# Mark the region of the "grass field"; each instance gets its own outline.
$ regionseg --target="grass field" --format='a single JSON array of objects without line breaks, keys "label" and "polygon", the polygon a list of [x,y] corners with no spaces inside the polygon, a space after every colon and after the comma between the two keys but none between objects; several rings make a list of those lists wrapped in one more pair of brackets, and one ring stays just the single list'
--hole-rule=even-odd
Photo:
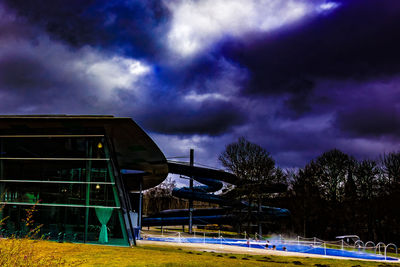
[{"label": "grass field", "polygon": [[0,240],[0,266],[122,266],[218,266],[321,266],[342,266],[346,267],[355,266],[400,266],[400,264],[390,264],[375,262],[340,260],[263,255],[252,255],[208,252],[200,251],[191,251],[184,248],[176,247],[169,247],[153,245],[144,245],[131,248],[127,247],[118,247],[65,243],[60,243],[45,241],[41,241],[6,239]]}]

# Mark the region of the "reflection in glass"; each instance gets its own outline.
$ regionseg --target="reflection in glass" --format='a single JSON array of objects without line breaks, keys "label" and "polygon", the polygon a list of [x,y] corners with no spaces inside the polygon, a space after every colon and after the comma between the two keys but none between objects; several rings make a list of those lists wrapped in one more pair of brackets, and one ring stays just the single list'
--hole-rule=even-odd
[{"label": "reflection in glass", "polygon": [[119,199],[114,181],[112,165],[108,151],[108,145],[103,136],[31,137],[21,136],[23,137],[0,137],[0,201],[4,204],[4,209],[0,214],[0,218],[9,217],[1,229],[1,235],[6,236],[14,235],[23,236],[29,231],[22,219],[26,217],[26,210],[36,204],[37,211],[34,215],[35,227],[43,223],[39,234],[46,238],[59,241],[86,242],[127,245],[128,243],[119,203]]}]

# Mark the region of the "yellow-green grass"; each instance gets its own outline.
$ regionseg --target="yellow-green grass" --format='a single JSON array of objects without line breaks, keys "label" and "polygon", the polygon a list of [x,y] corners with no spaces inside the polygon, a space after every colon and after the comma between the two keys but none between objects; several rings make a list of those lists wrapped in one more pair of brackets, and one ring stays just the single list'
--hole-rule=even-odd
[{"label": "yellow-green grass", "polygon": [[[355,266],[391,266],[384,263],[349,260],[323,259],[318,258],[277,256],[265,255],[245,255],[186,250],[185,248],[175,247],[168,247],[153,245],[143,245],[131,248],[127,247],[118,247],[65,243],[60,243],[45,241],[19,240],[10,240],[4,239],[0,241],[0,266],[77,266],[159,266],[245,266],[342,266],[346,267]],[[399,264],[388,263],[394,266],[400,266]],[[8,256],[10,256],[8,262],[6,261]]]}]

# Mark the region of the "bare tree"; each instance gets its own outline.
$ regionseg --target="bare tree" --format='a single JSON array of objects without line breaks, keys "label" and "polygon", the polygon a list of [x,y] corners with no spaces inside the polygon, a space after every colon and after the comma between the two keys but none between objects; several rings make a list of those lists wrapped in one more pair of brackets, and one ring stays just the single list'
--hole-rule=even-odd
[{"label": "bare tree", "polygon": [[249,228],[252,217],[252,210],[255,203],[259,212],[261,209],[261,202],[265,194],[263,185],[269,185],[273,183],[278,179],[282,179],[284,176],[283,172],[275,167],[275,162],[270,155],[265,149],[258,145],[250,142],[243,137],[240,137],[237,142],[227,145],[225,150],[219,157],[219,159],[224,166],[239,178],[239,182],[235,189],[235,196],[239,199],[244,198],[247,202],[247,222]]},{"label": "bare tree", "polygon": [[358,204],[357,209],[358,210],[357,214],[359,218],[358,220],[361,227],[367,228],[367,234],[369,239],[376,239],[376,224],[379,206],[375,203],[380,193],[381,170],[375,161],[369,160],[364,160],[357,163],[354,173]]},{"label": "bare tree", "polygon": [[394,153],[396,152],[391,152],[393,153],[386,154],[382,156],[381,160],[383,173],[389,184],[393,183],[397,183],[400,182],[400,152]]},{"label": "bare tree", "polygon": [[154,214],[159,212],[165,209],[170,209],[173,201],[172,191],[176,186],[176,182],[171,178],[173,177],[169,177],[159,185],[144,192],[144,199],[143,210],[145,214]]},{"label": "bare tree", "polygon": [[369,201],[373,199],[378,194],[379,182],[379,178],[380,171],[378,166],[375,161],[367,160],[363,160],[357,164],[354,172],[356,188],[357,188],[357,194],[359,198],[363,201]]},{"label": "bare tree", "polygon": [[336,149],[334,149],[329,151],[322,154],[315,162],[311,162],[310,164],[314,164],[319,167],[315,168],[319,186],[321,191],[322,197],[334,203],[337,202],[341,202],[344,198],[345,186],[349,172],[354,166],[355,160],[346,154]]},{"label": "bare tree", "polygon": [[[352,178],[352,171],[356,160],[338,150],[335,149],[324,153],[315,160],[307,164],[304,169],[300,169],[293,177],[292,184],[293,203],[294,207],[293,212],[294,216],[302,217],[303,234],[314,234],[317,232],[328,235],[332,235],[336,232],[340,231],[347,214],[343,208],[346,196],[351,195],[351,191],[355,191],[354,182]],[[301,218],[297,218],[298,224]],[[341,216],[336,216],[340,212]],[[310,232],[311,228],[314,233]]]}]

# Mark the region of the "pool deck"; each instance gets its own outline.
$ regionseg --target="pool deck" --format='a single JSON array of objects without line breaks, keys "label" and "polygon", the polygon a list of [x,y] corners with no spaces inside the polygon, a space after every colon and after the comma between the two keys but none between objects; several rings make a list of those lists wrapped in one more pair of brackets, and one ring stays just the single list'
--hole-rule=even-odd
[{"label": "pool deck", "polygon": [[[364,261],[383,262],[400,265],[400,261],[394,261],[374,260],[366,259],[352,258],[333,256],[329,256],[314,254],[294,252],[288,252],[283,251],[252,248],[248,249],[248,248],[226,245],[213,244],[191,243],[182,243],[168,242],[158,241],[140,240],[136,240],[138,246],[152,245],[156,245],[171,246],[190,249],[191,250],[212,252],[221,253],[232,253],[236,254],[257,255],[267,255],[299,257],[322,258],[326,258],[348,260]],[[389,256],[393,259],[395,257]]]}]

